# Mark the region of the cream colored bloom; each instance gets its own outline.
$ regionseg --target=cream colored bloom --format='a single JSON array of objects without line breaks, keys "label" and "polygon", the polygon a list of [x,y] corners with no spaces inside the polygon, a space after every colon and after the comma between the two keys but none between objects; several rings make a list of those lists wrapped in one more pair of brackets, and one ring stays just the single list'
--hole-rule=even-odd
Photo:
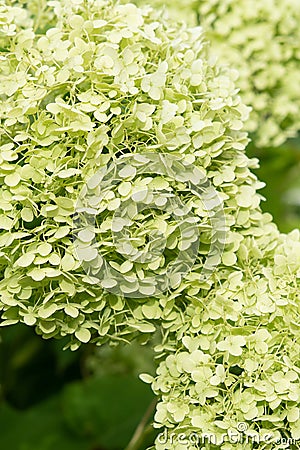
[{"label": "cream colored bloom", "polygon": [[[200,24],[203,28],[212,45],[212,51],[218,55],[220,61],[239,71],[239,79],[236,84],[240,89],[244,103],[252,107],[252,112],[246,126],[256,146],[264,147],[281,145],[286,139],[295,136],[300,127],[300,44],[300,8],[298,0],[197,0],[175,1],[147,0],[153,6],[163,6],[174,18],[183,20],[192,25]],[[139,4],[145,3],[145,0],[138,0]]]}]

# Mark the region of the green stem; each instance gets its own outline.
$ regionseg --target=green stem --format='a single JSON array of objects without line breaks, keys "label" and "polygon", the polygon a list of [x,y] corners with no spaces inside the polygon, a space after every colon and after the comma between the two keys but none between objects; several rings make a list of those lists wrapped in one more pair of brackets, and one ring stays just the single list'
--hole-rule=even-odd
[{"label": "green stem", "polygon": [[126,447],[125,450],[138,450],[144,439],[147,435],[153,429],[151,424],[146,425],[153,412],[157,402],[157,399],[153,399],[137,427],[129,443]]}]

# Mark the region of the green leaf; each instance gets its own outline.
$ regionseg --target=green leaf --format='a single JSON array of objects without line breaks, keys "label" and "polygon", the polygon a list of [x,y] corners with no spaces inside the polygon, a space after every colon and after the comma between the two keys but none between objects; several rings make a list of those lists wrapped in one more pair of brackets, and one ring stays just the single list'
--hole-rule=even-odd
[{"label": "green leaf", "polygon": [[132,436],[137,426],[151,402],[153,398],[153,394],[148,386],[144,384],[136,377],[132,375],[116,374],[111,374],[87,379],[85,383],[74,383],[67,388],[64,393],[64,417],[72,433],[79,434],[79,436],[88,436],[98,443],[99,447],[109,450],[114,450],[118,448],[125,448]]},{"label": "green leaf", "polygon": [[57,413],[61,408],[61,400],[59,396],[51,397],[45,401],[41,402],[26,410],[19,411],[2,402],[0,409],[0,420],[3,425],[3,429],[0,436],[0,448],[12,448],[16,450],[52,450],[55,448],[66,450],[90,450],[90,444],[89,440],[82,437],[77,433],[70,433],[65,424],[62,415]]}]

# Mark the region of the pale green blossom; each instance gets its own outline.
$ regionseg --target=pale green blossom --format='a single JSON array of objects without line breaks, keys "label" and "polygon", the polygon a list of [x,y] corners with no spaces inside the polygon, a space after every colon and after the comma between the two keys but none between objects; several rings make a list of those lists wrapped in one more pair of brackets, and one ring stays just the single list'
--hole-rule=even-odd
[{"label": "pale green blossom", "polygon": [[[221,441],[222,433],[238,433],[242,424],[245,433],[250,436],[257,435],[261,440],[259,448],[274,449],[276,439],[289,437],[294,440],[299,438],[300,371],[299,362],[299,270],[300,264],[298,255],[300,231],[296,230],[288,235],[282,235],[267,222],[260,228],[260,232],[245,235],[237,255],[237,263],[218,273],[218,284],[205,295],[188,295],[189,302],[181,322],[169,337],[169,347],[164,349],[157,348],[162,358],[156,377],[144,381],[151,382],[154,392],[162,397],[157,408],[162,409],[174,392],[190,406],[190,414],[177,424],[168,415],[155,417],[155,427],[166,427],[175,442],[182,432],[189,434],[195,433],[199,436],[208,431],[218,440],[214,449],[235,449],[237,444]],[[228,298],[238,305],[235,316],[226,313]],[[172,371],[165,372],[166,362],[172,360],[172,366],[178,369],[176,374]],[[216,308],[216,299],[224,298],[224,310]],[[266,295],[273,300],[272,307],[267,306]],[[261,439],[269,433],[270,440],[266,442]],[[192,444],[189,440],[186,448],[192,449]],[[158,441],[155,448],[161,449]],[[242,246],[248,248],[246,253]]]},{"label": "pale green blossom", "polygon": [[[300,368],[299,313],[300,231],[281,235],[269,215],[261,212],[259,190],[263,185],[250,170],[258,165],[244,154],[248,138],[242,127],[249,116],[236,87],[236,71],[220,65],[212,57],[201,30],[166,20],[159,11],[105,0],[62,0],[42,3],[50,15],[48,26],[44,13],[36,17],[36,1],[3,6],[6,24],[1,65],[0,222],[0,304],[3,327],[25,322],[45,338],[67,337],[71,349],[76,350],[82,343],[127,342],[137,338],[144,343],[159,329],[162,340],[156,347],[160,363],[155,376],[144,376],[159,397],[154,426],[168,428],[177,435],[183,431],[212,432],[216,438],[216,449],[250,448],[221,443],[224,431],[237,430],[240,422],[245,422],[252,433],[270,429],[278,434],[299,437]],[[167,263],[195,240],[188,227],[182,240],[174,214],[164,207],[168,197],[181,198],[182,210],[191,211],[200,237],[200,243],[195,264],[183,279],[172,279],[168,291],[156,296],[152,284],[144,285],[142,299],[128,296],[150,272],[159,276]],[[224,223],[211,216],[200,198],[180,180],[154,172],[138,174],[138,164],[146,165],[142,155],[150,151],[159,155],[169,153],[185,164],[192,164],[216,191],[225,217]],[[74,217],[79,193],[85,185],[92,193],[88,210],[97,212],[97,222],[88,223],[78,231],[78,255],[73,234]],[[112,268],[124,276],[120,296],[109,291],[118,283],[108,275],[100,282],[84,270],[84,261],[96,270],[103,265],[103,254]],[[207,280],[200,276],[212,242],[223,239],[224,252],[219,265]],[[112,161],[120,159],[123,154],[135,156],[137,165],[125,164],[113,181],[96,176],[98,170],[105,175]],[[138,211],[136,205],[141,198],[150,205],[153,191],[159,192],[156,208]],[[176,443],[162,448],[182,449],[182,444]],[[116,215],[125,204],[128,215]],[[215,198],[210,198],[212,211]]]},{"label": "pale green blossom", "polygon": [[[189,0],[185,1],[137,0],[138,5],[148,4],[162,8],[170,16],[178,20],[183,20],[192,25],[201,25],[211,43],[212,53],[218,56],[221,62],[239,71],[239,77],[235,85],[239,86],[244,103],[252,108],[250,117],[246,124],[246,128],[250,133],[255,145],[260,147],[279,146],[289,138],[295,136],[300,128],[299,114],[300,102],[299,87],[300,81],[300,60],[299,45],[300,33],[299,28],[300,14],[299,3],[295,0],[254,0],[250,2],[246,0]],[[198,73],[193,76],[193,82],[199,83],[202,77]]]},{"label": "pale green blossom", "polygon": [[[239,232],[239,215],[241,210],[250,211],[243,223],[250,228],[263,217],[258,206],[260,197],[255,191],[260,185],[248,169],[257,163],[249,160],[243,151],[249,139],[241,127],[247,116],[247,110],[242,103],[235,86],[236,72],[219,65],[212,59],[200,28],[189,28],[168,20],[149,8],[141,9],[132,4],[121,4],[104,0],[32,2],[16,2],[4,8],[4,15],[16,33],[7,36],[0,74],[2,102],[0,106],[2,120],[0,177],[3,183],[0,192],[0,239],[2,275],[0,285],[3,326],[21,322],[32,325],[45,337],[69,336],[71,349],[75,349],[83,342],[94,340],[99,343],[111,339],[133,339],[141,332],[148,338],[158,323],[171,332],[182,322],[179,310],[185,292],[207,290],[218,281],[216,277],[202,282],[199,276],[205,262],[208,248],[214,235],[210,225],[210,216],[200,199],[171,178],[155,173],[138,176],[135,166],[127,165],[121,170],[119,183],[100,186],[91,178],[98,168],[105,169],[113,159],[127,153],[168,152],[195,166],[215,187],[226,216],[226,222],[232,229],[225,243],[224,265],[235,259],[243,237]],[[170,296],[154,297],[153,285],[145,284],[140,290],[146,297],[143,303],[125,297],[150,273],[159,274],[177,251],[187,251],[195,239],[188,228],[184,239],[171,211],[164,209],[169,196],[177,196],[195,217],[202,243],[195,267],[185,280],[172,279]],[[72,237],[73,218],[79,192],[86,182],[93,192],[90,208],[97,206],[99,220],[95,227],[88,224],[78,234],[78,254]],[[81,262],[102,266],[104,257],[98,255],[99,250],[108,260],[111,268],[124,276],[121,296],[108,293],[117,283],[109,276],[99,284],[85,274]],[[144,215],[142,210],[136,220],[125,216],[116,217],[115,213],[127,202],[149,201],[153,189],[160,194],[155,203],[159,209]],[[225,314],[235,319],[237,313],[229,301]],[[161,250],[161,243],[165,242],[167,251]],[[149,232],[154,239],[147,243]],[[145,251],[142,260],[141,246]]]}]

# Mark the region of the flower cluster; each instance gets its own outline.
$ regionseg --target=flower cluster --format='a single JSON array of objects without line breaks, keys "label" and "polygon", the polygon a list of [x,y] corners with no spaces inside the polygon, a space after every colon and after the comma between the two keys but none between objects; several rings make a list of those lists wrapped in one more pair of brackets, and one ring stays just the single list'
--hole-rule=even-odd
[{"label": "flower cluster", "polygon": [[[250,3],[246,0],[239,1],[231,0],[190,0],[182,6],[182,2],[162,2],[158,0],[145,2],[159,6],[167,6],[170,15],[186,20],[189,24],[194,25],[199,22],[211,43],[213,51],[218,55],[220,61],[237,69],[240,75],[237,85],[240,89],[243,101],[253,109],[246,127],[252,137],[255,145],[260,147],[279,146],[290,137],[294,137],[300,128],[299,118],[300,98],[298,87],[300,80],[300,62],[299,45],[300,33],[298,25],[300,18],[300,11],[298,2],[294,0],[273,0],[263,1],[257,0]],[[144,4],[143,0],[138,4]]]},{"label": "flower cluster", "polygon": [[199,0],[185,0],[181,1],[164,0],[166,1],[158,0],[135,0],[133,2],[139,6],[144,6],[147,4],[156,9],[160,9],[165,17],[182,22],[183,21],[187,24],[192,27],[197,26],[198,22],[198,10]]},{"label": "flower cluster", "polygon": [[[247,158],[244,151],[249,138],[242,128],[250,111],[241,101],[236,84],[237,72],[215,62],[199,28],[192,28],[167,20],[154,10],[108,0],[69,0],[1,4],[0,106],[1,126],[0,161],[0,305],[3,326],[21,322],[33,327],[45,338],[69,336],[71,350],[88,341],[100,343],[138,338],[143,343],[158,327],[164,336],[157,351],[164,357],[154,378],[146,377],[161,398],[154,422],[175,432],[211,430],[217,435],[223,430],[234,429],[240,421],[248,423],[248,430],[258,433],[267,428],[280,435],[285,430],[294,438],[299,437],[299,321],[298,280],[300,273],[300,238],[298,232],[280,235],[270,215],[261,213],[258,190],[262,185],[250,171],[258,162]],[[156,296],[156,284],[163,276],[168,283]],[[195,260],[190,250],[198,239],[199,246]],[[182,276],[184,269],[192,260],[190,270]],[[203,268],[208,269],[209,277],[203,277]],[[221,449],[232,449],[227,442]]]},{"label": "flower cluster", "polygon": [[250,4],[246,0],[237,2],[230,0],[223,0],[199,1],[199,11],[201,23],[207,32],[207,36],[212,42],[221,59],[239,70],[240,74],[239,86],[245,103],[252,106],[253,110],[247,126],[249,131],[255,133],[255,144],[259,146],[280,145],[289,137],[293,137],[300,127],[299,118],[300,96],[297,87],[300,81],[300,56],[298,43],[300,38],[300,33],[298,25],[300,18],[300,11],[298,3],[294,0],[282,0],[255,1]]},{"label": "flower cluster", "polygon": [[[153,333],[155,323],[164,322],[171,328],[178,319],[178,312],[184,301],[183,292],[207,290],[216,282],[213,276],[206,280],[200,277],[212,244],[219,240],[224,248],[222,263],[225,267],[235,263],[242,232],[248,233],[263,220],[259,208],[260,196],[255,192],[261,185],[250,171],[257,163],[248,159],[243,151],[248,141],[246,133],[241,130],[249,110],[242,104],[235,85],[236,72],[218,65],[210,56],[200,28],[191,29],[160,18],[160,12],[102,0],[46,1],[46,7],[52,17],[50,29],[42,12],[37,15],[21,8],[19,2],[3,10],[3,21],[9,22],[14,31],[1,30],[5,45],[1,52],[0,95],[1,132],[0,247],[2,326],[21,322],[33,326],[45,337],[70,336],[71,349],[92,339],[99,343],[112,339],[127,339]],[[192,191],[179,173],[172,172],[171,162],[162,175],[140,156],[150,153],[160,155],[168,154],[179,163],[197,170],[196,182],[212,188],[224,218],[214,217],[214,197],[204,201]],[[195,227],[200,239],[199,253],[189,277],[183,279],[175,273],[165,291],[155,297],[152,285],[143,281],[169,272],[164,271],[172,262],[175,268],[178,255],[188,251],[194,240]],[[97,211],[93,222],[81,223],[82,229],[74,227],[80,194],[87,185],[90,190],[85,212]],[[119,161],[124,162],[119,172],[102,183],[92,178],[97,171],[106,171]],[[95,273],[104,258],[108,262],[100,283]],[[114,270],[124,278],[113,291],[116,283],[109,275]],[[171,208],[174,197],[181,208]],[[137,155],[134,165],[125,159]],[[25,14],[29,21],[27,28],[23,27]],[[143,200],[143,208],[134,206]],[[37,4],[29,2],[33,11]],[[84,269],[82,261],[88,265],[88,270]],[[119,211],[126,211],[126,219]]]},{"label": "flower cluster", "polygon": [[[299,318],[300,235],[298,229],[288,235],[279,235],[277,231],[268,226],[262,228],[264,235],[246,237],[238,253],[238,264],[219,273],[219,284],[205,296],[189,296],[190,303],[184,312],[181,322],[174,333],[169,334],[164,344],[157,347],[157,351],[164,356],[155,377],[141,376],[146,381],[151,382],[154,392],[161,397],[155,416],[155,427],[166,427],[168,439],[164,443],[158,438],[156,445],[157,450],[169,449],[180,450],[184,448],[195,449],[195,437],[211,436],[210,448],[233,450],[243,441],[245,445],[237,448],[253,449],[253,441],[261,444],[258,448],[287,448],[282,445],[284,436],[296,440],[300,440],[300,382],[299,345],[300,339]],[[194,437],[185,446],[179,441],[182,434]],[[240,441],[230,442],[229,436],[239,436]],[[268,440],[263,442],[264,436],[268,436]],[[276,440],[282,443],[277,447]]]}]

